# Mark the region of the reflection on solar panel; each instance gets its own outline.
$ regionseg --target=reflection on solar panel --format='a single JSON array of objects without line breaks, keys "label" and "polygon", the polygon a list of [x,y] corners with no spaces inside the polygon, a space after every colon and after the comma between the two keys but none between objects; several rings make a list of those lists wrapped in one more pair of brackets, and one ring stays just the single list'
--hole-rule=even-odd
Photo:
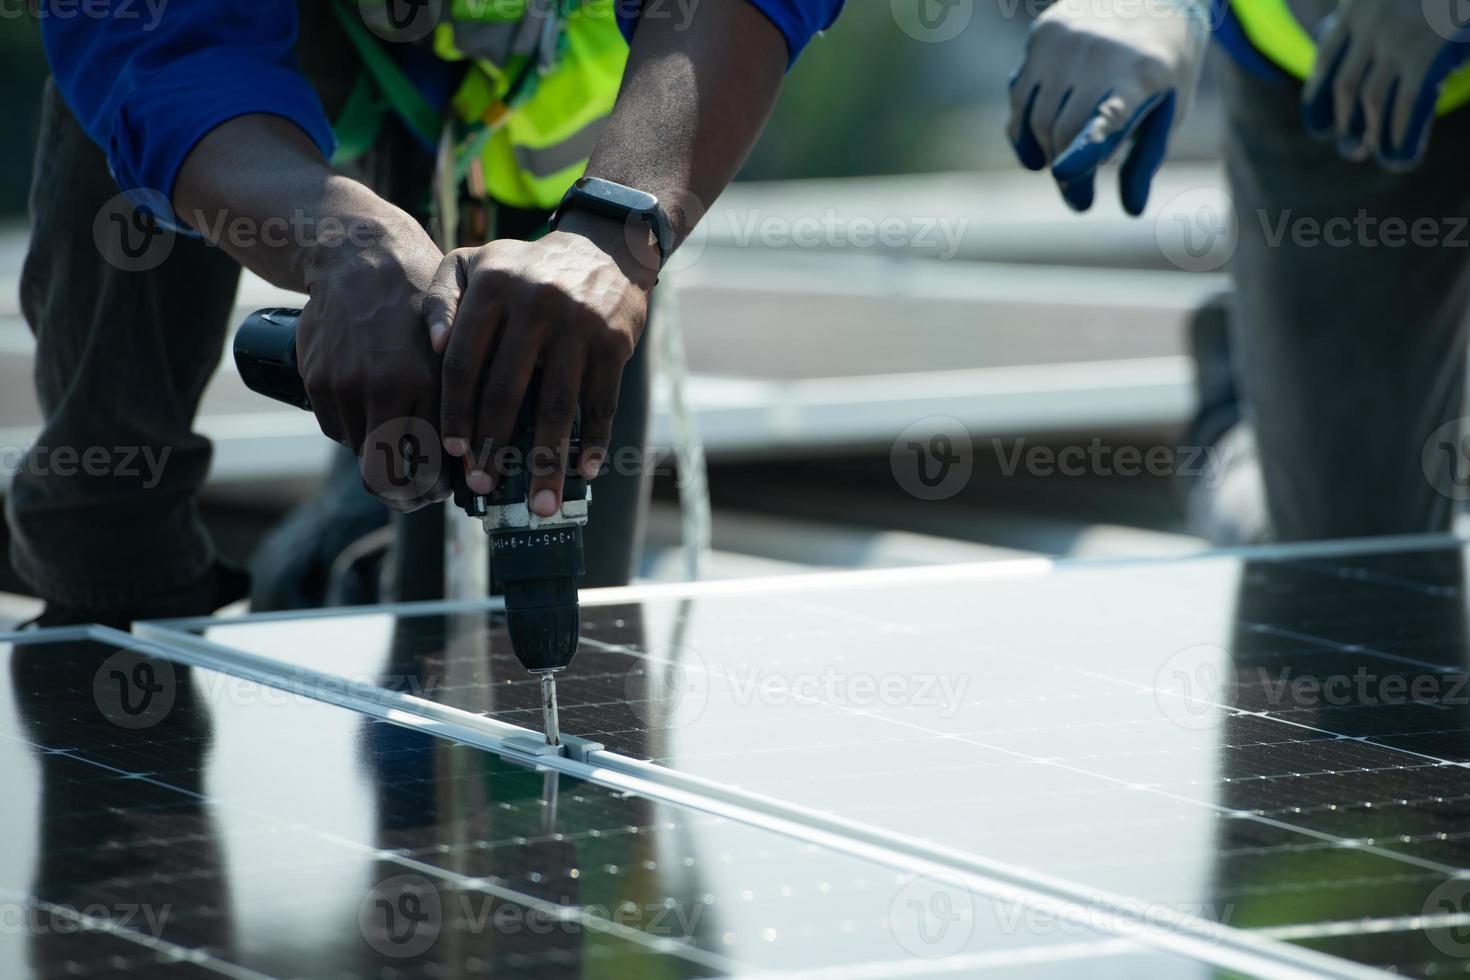
[{"label": "reflection on solar panel", "polygon": [[311,977],[695,977],[765,970],[828,971],[832,976],[901,975],[938,957],[958,969],[1002,968],[1025,976],[1077,970],[1110,977],[1206,975],[1202,965],[972,892],[951,875],[918,875],[715,814],[516,764],[473,746],[168,659],[161,651],[100,630],[90,639],[0,645],[12,684],[0,707],[0,757],[9,781],[0,808],[7,844],[0,862],[0,976]]},{"label": "reflection on solar panel", "polygon": [[[1320,551],[1087,567],[1011,577],[995,569],[856,576],[819,585],[712,586],[584,608],[584,650],[560,686],[563,730],[598,740],[619,757],[653,762],[681,786],[716,785],[827,828],[854,820],[887,841],[914,841],[914,853],[955,855],[956,868],[1008,867],[1024,878],[1125,897],[1164,919],[1226,924],[1254,936],[1332,955],[1343,971],[1359,964],[1424,976],[1470,969],[1470,678],[1462,553],[1453,546],[1422,551],[1327,554]],[[538,727],[535,685],[514,662],[495,614],[420,611],[218,624],[203,634],[213,644],[339,677],[350,677],[512,724]]]}]

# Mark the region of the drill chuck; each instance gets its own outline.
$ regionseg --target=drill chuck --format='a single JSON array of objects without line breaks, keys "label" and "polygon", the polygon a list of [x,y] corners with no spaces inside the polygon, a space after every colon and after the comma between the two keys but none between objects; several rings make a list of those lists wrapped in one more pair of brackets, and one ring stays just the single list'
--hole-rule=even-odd
[{"label": "drill chuck", "polygon": [[507,626],[513,650],[521,663],[528,671],[541,672],[560,670],[568,666],[576,653],[580,622],[580,614],[575,582],[571,577],[505,583]]}]

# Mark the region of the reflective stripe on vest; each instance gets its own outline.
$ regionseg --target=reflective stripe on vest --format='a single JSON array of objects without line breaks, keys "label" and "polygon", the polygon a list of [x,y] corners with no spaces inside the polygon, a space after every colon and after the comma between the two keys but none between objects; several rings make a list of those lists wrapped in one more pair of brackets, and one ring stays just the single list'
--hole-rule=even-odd
[{"label": "reflective stripe on vest", "polygon": [[[1296,78],[1304,80],[1310,76],[1316,57],[1316,42],[1292,13],[1287,0],[1229,0],[1231,7],[1245,34],[1258,51]],[[1437,102],[1437,111],[1441,116],[1470,103],[1470,66],[1451,73],[1444,85]],[[1384,0],[1384,2],[1407,2],[1407,0]]]},{"label": "reflective stripe on vest", "polygon": [[[460,173],[475,159],[487,196],[507,206],[548,210],[556,206],[572,183],[582,175],[601,128],[616,102],[629,50],[617,23],[614,0],[441,0],[432,46],[441,59],[472,63],[450,103],[470,155],[461,157]],[[360,22],[345,25],[376,84],[376,89],[428,146],[437,142],[437,123],[428,126],[421,97]],[[365,112],[350,114],[354,138],[342,141],[344,162],[376,139],[378,121]],[[372,109],[373,91],[354,101],[355,108]],[[354,0],[366,14],[386,0]],[[345,18],[344,0],[335,1]]]},{"label": "reflective stripe on vest", "polygon": [[[516,53],[501,65],[480,57],[452,101],[458,117],[467,123],[488,122],[494,128],[479,157],[485,186],[491,199],[513,207],[548,209],[555,207],[573,182],[582,175],[601,128],[614,107],[628,56],[628,47],[617,25],[613,0],[582,0],[562,15],[553,53],[541,42],[534,51]],[[507,91],[528,66],[527,59],[538,59],[542,64],[530,64],[530,82],[504,106]],[[435,46],[442,56],[453,57],[458,53],[441,42]],[[525,47],[531,32],[518,32],[517,47]],[[474,32],[456,32],[455,38],[474,36]]]}]

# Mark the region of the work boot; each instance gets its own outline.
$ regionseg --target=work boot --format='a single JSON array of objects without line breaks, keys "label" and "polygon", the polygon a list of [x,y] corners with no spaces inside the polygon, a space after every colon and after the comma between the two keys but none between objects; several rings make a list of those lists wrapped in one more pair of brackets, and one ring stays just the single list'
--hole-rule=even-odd
[{"label": "work boot", "polygon": [[1243,416],[1238,386],[1235,379],[1229,332],[1229,294],[1221,294],[1211,299],[1196,311],[1190,323],[1189,333],[1190,349],[1196,367],[1196,410],[1186,426],[1181,442],[1186,446],[1203,447],[1216,445],[1229,431],[1240,423]]},{"label": "work boot", "polygon": [[357,458],[349,451],[339,447],[334,453],[331,468],[321,491],[291,511],[260,544],[251,560],[252,585],[251,606],[257,612],[318,608],[328,605],[370,604],[380,600],[375,576],[352,577],[350,582],[333,582],[333,575],[340,557],[370,535],[389,525],[389,510],[364,489]]},{"label": "work boot", "polygon": [[1196,409],[1180,436],[1181,456],[1197,462],[1190,475],[1181,475],[1178,482],[1188,529],[1218,548],[1261,544],[1271,540],[1271,531],[1252,427],[1246,423],[1241,391],[1235,373],[1229,333],[1230,295],[1221,293],[1197,310],[1190,325],[1190,345],[1196,368]]}]

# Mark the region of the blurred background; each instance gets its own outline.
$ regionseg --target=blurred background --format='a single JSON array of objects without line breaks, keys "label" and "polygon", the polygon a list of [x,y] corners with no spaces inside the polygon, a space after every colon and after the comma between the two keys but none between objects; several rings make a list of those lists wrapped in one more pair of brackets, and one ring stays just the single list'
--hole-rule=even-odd
[{"label": "blurred background", "polygon": [[[815,41],[790,77],[774,120],[742,174],[664,280],[657,312],[665,369],[681,349],[688,366],[683,398],[703,440],[713,507],[710,576],[976,560],[1024,555],[1123,556],[1177,553],[1203,547],[1184,531],[1180,501],[1170,473],[1122,465],[1121,448],[1174,450],[1193,398],[1189,334],[1225,287],[1224,273],[1172,261],[1159,236],[1178,196],[1220,195],[1214,61],[1143,219],[1122,215],[1110,173],[1101,178],[1097,208],[1084,218],[1066,211],[1048,177],[1020,170],[1004,137],[1008,75],[1019,62],[1032,4],[977,3],[950,37],[915,37],[888,2],[854,0],[831,33]],[[225,553],[246,559],[268,528],[318,486],[331,450],[309,417],[250,395],[224,363],[205,398],[199,429],[217,440],[207,513]],[[35,22],[12,9],[0,24],[0,89],[12,120],[0,149],[0,447],[21,448],[34,436],[37,414],[30,378],[31,337],[18,313],[16,284],[26,237],[25,203],[46,66]],[[680,476],[673,454],[660,473],[643,574],[664,579],[683,576]],[[929,446],[946,434],[962,473],[936,493],[914,482],[909,444]],[[674,447],[673,394],[666,379],[659,384],[654,442]],[[247,276],[237,303],[240,313],[293,298]],[[1044,463],[1073,446],[1094,461],[1065,473]],[[8,568],[0,568],[0,591],[23,590]]]}]

